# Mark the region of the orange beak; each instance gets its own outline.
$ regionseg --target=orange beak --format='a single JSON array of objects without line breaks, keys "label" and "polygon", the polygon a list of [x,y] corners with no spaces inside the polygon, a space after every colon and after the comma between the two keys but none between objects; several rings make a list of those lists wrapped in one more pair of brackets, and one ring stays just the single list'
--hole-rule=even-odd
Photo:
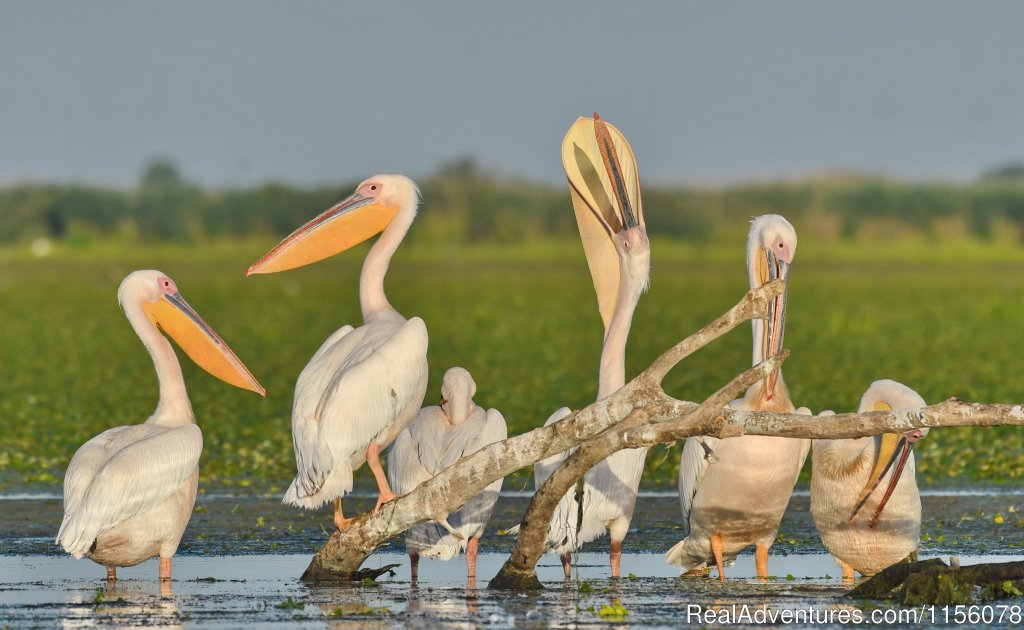
[{"label": "orange beak", "polygon": [[293,232],[247,270],[246,275],[279,272],[304,266],[327,258],[362,242],[384,230],[398,212],[398,207],[380,204],[375,199],[357,193],[340,202]]},{"label": "orange beak", "polygon": [[[881,483],[882,479],[895,464],[895,468],[888,485],[869,523],[869,527],[874,528],[877,524],[882,512],[900,479],[903,470],[913,448],[914,444],[921,435],[921,431],[911,431],[904,436],[894,433],[882,433],[879,450],[873,470],[859,497],[856,505],[848,518],[852,522],[869,497]],[[885,402],[879,402],[874,405],[873,411],[889,411],[893,408]]]},{"label": "orange beak", "polygon": [[195,363],[214,376],[234,386],[256,392],[263,396],[267,395],[265,390],[229,347],[179,294],[165,295],[156,301],[143,303],[143,309],[149,320],[159,327],[178,344]]},{"label": "orange beak", "polygon": [[[766,324],[763,329],[764,335],[762,347],[766,349],[764,359],[770,358],[780,353],[783,347],[788,289],[781,294],[772,299],[769,305],[769,314]],[[788,283],[790,264],[782,260],[769,250],[761,249],[761,255],[758,259],[758,272],[764,284],[781,278]],[[766,376],[766,390],[769,396],[773,396],[779,379],[779,371],[777,370]]]}]

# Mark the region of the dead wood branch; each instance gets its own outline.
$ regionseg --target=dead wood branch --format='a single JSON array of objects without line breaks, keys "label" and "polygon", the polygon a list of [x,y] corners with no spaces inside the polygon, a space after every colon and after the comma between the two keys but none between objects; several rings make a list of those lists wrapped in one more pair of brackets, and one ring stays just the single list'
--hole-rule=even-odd
[{"label": "dead wood branch", "polygon": [[1019,597],[1024,587],[1024,561],[970,565],[954,568],[937,559],[915,562],[904,561],[882,571],[857,586],[846,596],[856,599],[890,599],[905,605],[955,605],[1008,597]]},{"label": "dead wood branch", "polygon": [[700,348],[752,318],[766,318],[769,300],[786,289],[784,281],[776,281],[749,292],[728,312],[682,341],[658,358],[650,368],[614,394],[594,403],[559,422],[488,446],[463,459],[403,497],[385,505],[376,516],[366,513],[357,516],[345,532],[335,532],[316,554],[302,577],[306,581],[349,580],[376,547],[418,523],[441,518],[454,511],[492,482],[539,460],[564,451],[590,439],[625,419],[634,411],[650,405],[658,406],[658,417],[671,414],[674,401],[661,391],[659,381],[674,365]]},{"label": "dead wood branch", "polygon": [[335,532],[316,554],[303,576],[304,581],[350,580],[368,556],[383,543],[416,524],[443,517],[456,510],[492,482],[541,459],[565,451],[605,434],[605,442],[589,448],[608,450],[608,454],[623,449],[675,441],[691,435],[707,435],[724,438],[747,434],[802,438],[852,438],[891,432],[903,432],[916,427],[941,427],[1024,425],[1024,410],[1021,405],[968,403],[955,399],[920,409],[840,415],[822,418],[785,414],[744,412],[719,409],[697,422],[688,420],[699,405],[670,398],[661,388],[661,379],[682,359],[751,318],[765,318],[768,301],[785,287],[780,280],[747,293],[730,311],[664,353],[650,367],[615,393],[580,410],[561,421],[491,445],[463,459],[401,498],[383,506],[377,515],[360,514],[345,532]]},{"label": "dead wood branch", "polygon": [[[545,482],[533,497],[521,524],[516,545],[509,558],[489,584],[488,589],[538,590],[542,588],[535,571],[536,564],[546,550],[548,526],[561,499],[591,467],[635,441],[629,435],[649,420],[648,414],[636,409],[631,415],[602,435],[581,445]],[[778,368],[789,353],[783,353],[757,365],[735,378],[731,382],[680,418],[663,424],[658,428],[675,427],[689,435],[706,433],[725,406],[740,393]]]}]

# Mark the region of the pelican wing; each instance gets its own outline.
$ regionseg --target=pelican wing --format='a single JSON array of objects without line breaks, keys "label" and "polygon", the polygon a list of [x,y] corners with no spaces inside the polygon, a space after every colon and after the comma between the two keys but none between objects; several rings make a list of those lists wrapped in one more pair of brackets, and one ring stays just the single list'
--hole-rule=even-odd
[{"label": "pelican wing", "polygon": [[580,117],[569,130],[562,143],[562,162],[569,181],[570,193],[581,238],[598,299],[599,309],[606,328],[610,320],[618,289],[619,263],[612,237],[623,229],[622,210],[621,206],[623,197],[640,225],[644,225],[639,177],[633,152],[625,138],[615,127],[602,121],[600,125],[617,157],[615,170],[607,168],[607,149],[603,153],[602,143],[598,138],[598,125],[594,119]]},{"label": "pelican wing", "polygon": [[420,406],[426,381],[427,332],[423,320],[414,317],[407,321],[366,324],[341,337],[306,366],[297,383],[293,416],[293,440],[298,471],[293,487],[286,496],[286,502],[292,503],[319,492],[332,471],[342,475],[336,491],[345,492],[351,489],[351,470],[364,462],[366,446],[383,434],[397,435],[403,427],[395,426],[395,422],[410,420],[401,416],[408,410]]},{"label": "pelican wing", "polygon": [[690,517],[692,512],[694,499],[710,463],[710,458],[719,440],[713,437],[705,436],[687,438],[684,444],[680,465],[678,480],[678,487],[682,513],[681,530],[684,538],[690,534]]},{"label": "pelican wing", "polygon": [[[503,480],[499,479],[490,484],[479,494],[473,497],[456,513],[448,520],[465,538],[481,536],[500,494]],[[507,439],[507,425],[501,413],[494,409],[488,409],[486,413],[474,414],[475,424],[479,425],[472,440],[467,442],[462,449],[464,455],[471,454],[493,443]]]},{"label": "pelican wing", "polygon": [[402,494],[410,492],[421,483],[433,477],[440,469],[440,454],[442,447],[446,420],[439,406],[421,408],[416,417],[394,442],[388,457],[388,480],[394,491]]},{"label": "pelican wing", "polygon": [[65,494],[73,498],[65,501],[65,515],[57,539],[66,550],[77,558],[84,556],[98,535],[107,528],[154,508],[180,489],[197,468],[203,445],[202,434],[198,426],[190,424],[170,429],[153,425],[144,424],[130,427],[120,427],[106,432],[84,444],[72,461],[65,484]]},{"label": "pelican wing", "polygon": [[310,364],[317,362],[324,358],[336,344],[355,329],[350,325],[344,325],[328,337],[321,345],[310,360]]},{"label": "pelican wing", "polygon": [[[388,457],[387,474],[389,483],[394,491],[401,494],[410,492],[423,482],[432,478],[438,462],[446,420],[439,406],[422,408],[409,426],[401,432],[392,445]],[[457,541],[447,540],[448,534],[438,523],[431,521],[411,527],[405,534],[406,551],[419,553],[424,556],[449,558],[459,551]]]},{"label": "pelican wing", "polygon": [[98,471],[111,456],[110,445],[118,439],[126,430],[129,434],[138,433],[145,425],[121,426],[112,428],[94,437],[81,446],[73,457],[65,474],[63,491],[64,497],[64,510],[67,515],[76,512],[81,504],[89,487]]},{"label": "pelican wing", "polygon": [[320,440],[320,424],[315,417],[317,405],[331,378],[350,360],[350,356],[365,334],[364,326],[357,330],[348,324],[331,334],[320,347],[300,374],[297,381],[292,416],[293,447],[296,459],[297,474],[286,498],[286,503],[293,488],[299,497],[311,496],[320,488],[333,465],[333,457],[328,445]]},{"label": "pelican wing", "polygon": [[[579,505],[576,499],[576,487],[568,491],[560,500],[553,513],[552,519],[549,525],[547,537],[547,544],[550,550],[558,554],[575,551],[577,547],[577,533]],[[576,449],[569,449],[534,463],[534,476],[535,486],[538,490],[554,472],[571,454]],[[564,407],[557,410],[549,417],[544,426],[549,426],[567,417],[572,413],[569,408]],[[514,527],[511,531],[519,529]]]}]

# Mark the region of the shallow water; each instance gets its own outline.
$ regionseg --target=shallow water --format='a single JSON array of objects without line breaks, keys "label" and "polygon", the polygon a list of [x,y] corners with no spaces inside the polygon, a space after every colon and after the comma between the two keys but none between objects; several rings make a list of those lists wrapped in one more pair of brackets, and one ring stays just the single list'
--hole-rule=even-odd
[{"label": "shallow water", "polygon": [[[773,558],[773,572],[791,576],[763,581],[753,580],[753,560],[741,557],[725,583],[706,578],[681,578],[655,554],[626,554],[622,568],[636,575],[617,581],[607,579],[604,554],[581,554],[577,579],[563,583],[560,566],[547,560],[539,568],[539,575],[548,588],[539,593],[524,594],[487,591],[485,581],[467,586],[463,562],[423,561],[419,585],[410,584],[405,556],[397,554],[377,554],[370,565],[402,564],[394,577],[383,577],[374,585],[340,586],[306,586],[295,579],[310,560],[306,555],[265,555],[175,558],[173,583],[162,594],[155,578],[156,560],[121,570],[116,586],[107,587],[101,566],[61,557],[2,556],[0,564],[0,620],[15,627],[241,627],[262,628],[286,624],[312,628],[335,627],[585,627],[615,622],[644,627],[677,627],[680,623],[701,621],[700,614],[728,608],[823,615],[863,609],[843,597],[851,586],[832,576],[836,570],[830,558],[822,555]],[[480,575],[493,575],[506,557],[491,553],[479,557]],[[964,558],[965,562],[1007,560],[994,557]],[[608,615],[616,603],[628,613]]]},{"label": "shallow water", "polygon": [[[178,555],[217,556],[266,553],[283,554],[313,553],[326,539],[333,526],[329,509],[307,512],[282,505],[278,496],[248,496],[215,491],[200,495],[179,549]],[[961,489],[923,493],[922,551],[936,554],[1024,553],[1024,498],[1018,489],[997,488],[980,491]],[[62,505],[59,495],[38,493],[26,496],[8,495],[0,503],[0,554],[62,554],[53,541],[62,518]],[[627,553],[663,553],[679,540],[679,502],[674,495],[658,492],[643,492],[638,501],[630,533],[623,547]],[[824,553],[809,511],[809,496],[799,487],[791,500],[771,552],[775,555]],[[526,493],[502,493],[480,547],[483,552],[509,553],[514,541],[497,533],[518,524],[530,498]],[[375,494],[362,493],[345,498],[346,514],[373,508]],[[583,551],[605,551],[608,542],[599,540],[585,546]],[[380,550],[399,554],[404,548],[398,539]],[[996,515],[1002,515],[1003,523],[996,523]]]},{"label": "shallow water", "polygon": [[[547,588],[539,594],[490,593],[485,586],[505,559],[513,541],[495,532],[517,523],[529,498],[521,493],[503,493],[481,548],[476,586],[467,589],[464,561],[422,561],[420,584],[412,586],[400,540],[393,542],[368,559],[367,566],[400,565],[393,576],[383,576],[376,585],[308,587],[297,580],[330,528],[330,511],[302,512],[281,505],[277,497],[252,497],[215,491],[201,496],[174,563],[174,579],[168,594],[159,593],[156,559],[121,571],[115,588],[107,588],[103,568],[89,561],[67,558],[52,541],[62,517],[59,496],[6,496],[0,504],[0,623],[18,627],[270,627],[295,624],[300,627],[583,627],[598,626],[675,627],[688,622],[706,624],[697,614],[747,605],[747,611],[780,612],[827,615],[866,611],[843,597],[849,589],[815,533],[806,494],[797,492],[788,509],[768,567],[775,578],[765,582],[755,580],[752,554],[740,555],[723,585],[715,579],[677,577],[677,569],[664,563],[663,552],[679,539],[677,501],[673,495],[643,492],[622,562],[624,580],[607,579],[606,539],[586,545],[574,580],[564,584],[555,556],[545,556],[537,572]],[[1024,550],[1024,503],[1019,490],[974,492],[959,489],[924,494],[923,557],[959,553],[961,562],[1019,560]],[[346,499],[353,512],[372,507],[372,495]],[[617,600],[629,613],[608,616]],[[301,608],[276,607],[291,598]]]}]

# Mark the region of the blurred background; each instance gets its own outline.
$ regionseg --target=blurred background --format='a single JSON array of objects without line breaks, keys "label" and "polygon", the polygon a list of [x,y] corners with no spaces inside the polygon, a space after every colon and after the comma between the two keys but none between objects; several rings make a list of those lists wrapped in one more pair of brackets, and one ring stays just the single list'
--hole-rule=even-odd
[{"label": "blurred background", "polygon": [[[206,442],[202,482],[282,491],[293,471],[289,419],[294,380],[321,341],[344,323],[358,324],[357,275],[366,245],[306,269],[246,280],[244,270],[284,236],[377,172],[399,172],[416,178],[424,195],[419,217],[393,263],[386,289],[401,313],[423,317],[431,334],[429,404],[439,395],[440,375],[453,364],[471,369],[479,384],[478,403],[503,410],[514,434],[540,425],[557,406],[584,406],[595,393],[602,329],[560,166],[559,142],[575,117],[597,111],[630,139],[644,180],[644,208],[652,243],[652,291],[641,299],[630,342],[629,374],[733,304],[745,291],[744,250],[748,221],[761,213],[782,213],[798,228],[800,243],[791,283],[786,376],[796,405],[852,411],[871,380],[900,379],[934,403],[952,395],[985,402],[1024,401],[1015,344],[1024,302],[1024,84],[1019,80],[1024,6],[1011,2],[712,3],[599,1],[479,3],[445,2],[191,2],[3,3],[0,35],[0,485],[56,485],[77,445],[106,427],[143,421],[156,403],[156,384],[148,359],[116,305],[117,284],[132,269],[159,267],[232,346],[269,390],[266,401],[232,390],[187,364],[186,377]],[[925,483],[998,483],[1021,479],[1024,444],[1018,429],[935,431],[920,445],[919,470]],[[737,331],[677,368],[666,383],[671,394],[697,401],[749,363],[749,333]],[[679,448],[653,450],[648,463],[651,484],[672,483]]]}]

